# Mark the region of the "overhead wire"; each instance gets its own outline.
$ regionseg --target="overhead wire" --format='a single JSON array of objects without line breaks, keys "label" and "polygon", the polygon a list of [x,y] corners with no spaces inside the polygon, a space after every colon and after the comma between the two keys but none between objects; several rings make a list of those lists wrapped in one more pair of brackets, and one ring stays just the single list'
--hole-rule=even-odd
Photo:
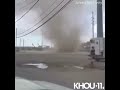
[{"label": "overhead wire", "polygon": [[[32,1],[28,3],[26,3],[28,4],[18,9],[20,12],[20,10],[25,8],[26,7],[30,5],[37,0],[33,0],[35,1]],[[16,16],[14,17],[16,18]],[[16,21],[18,20],[14,20]]]},{"label": "overhead wire", "polygon": [[[34,25],[28,29],[18,34],[19,35],[20,35],[28,31],[38,24],[39,23],[44,19],[57,8],[64,0],[56,7],[47,15],[39,21]],[[55,0],[50,6],[50,7],[46,9],[48,10],[46,10],[41,14],[40,14],[39,18],[41,16],[53,6],[57,1],[58,0]]]},{"label": "overhead wire", "polygon": [[30,34],[31,33],[35,31],[42,26],[49,21],[55,16],[62,10],[72,1],[74,0],[70,0],[60,9],[52,16],[42,24],[33,30],[28,33],[18,37],[17,38],[23,37]]},{"label": "overhead wire", "polygon": [[33,0],[35,1],[32,1],[28,3],[26,3],[28,4],[24,6],[19,9],[20,10],[28,6],[37,0]]},{"label": "overhead wire", "polygon": [[23,14],[20,18],[15,21],[16,24],[19,20],[21,20],[32,8],[40,1],[38,0],[37,0],[29,9],[28,11]]}]

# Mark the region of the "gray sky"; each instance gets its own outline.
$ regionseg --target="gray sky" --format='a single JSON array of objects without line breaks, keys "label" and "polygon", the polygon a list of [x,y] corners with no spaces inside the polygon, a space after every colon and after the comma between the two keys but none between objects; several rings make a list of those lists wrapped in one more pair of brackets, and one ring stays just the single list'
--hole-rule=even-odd
[{"label": "gray sky", "polygon": [[[94,12],[95,16],[94,15],[95,21],[95,37],[96,35],[96,31],[97,27],[96,22],[97,22],[96,17],[97,8],[95,2],[97,0],[73,0],[66,8],[59,13],[65,20],[64,27],[65,25],[64,29],[68,29],[72,27],[72,25],[77,25],[75,26],[81,29],[81,33],[80,37],[81,41],[88,41],[92,36],[92,30],[91,19],[92,11]],[[46,11],[48,8],[55,0],[40,0],[30,12],[25,15],[22,19],[15,24],[15,28],[16,26],[18,30],[18,34],[26,30],[32,26],[36,23],[42,18],[50,12],[61,0],[57,0],[55,4],[47,11]],[[25,42],[25,46],[31,46],[33,42],[35,46],[38,46],[38,43],[41,44],[41,30],[49,30],[47,26],[53,22],[55,22],[58,27],[60,26],[57,23],[56,19],[58,16],[58,15],[56,16],[46,24],[34,32],[26,36],[21,38],[23,40],[24,38]],[[15,0],[15,20],[19,19],[37,0]],[[103,29],[105,33],[105,0],[103,0]],[[45,40],[45,37],[44,39],[44,43],[45,45],[49,45],[50,43],[49,41]],[[20,45],[20,39],[17,39],[17,45]],[[40,16],[45,10],[46,12],[40,18]],[[86,4],[82,4],[79,2],[86,2],[88,3]],[[93,2],[90,4],[88,4],[89,2]],[[40,25],[42,22],[41,23],[36,26],[36,27]],[[35,27],[34,28],[30,30],[30,31],[34,29]],[[27,7],[23,7],[26,6],[27,4]]]}]

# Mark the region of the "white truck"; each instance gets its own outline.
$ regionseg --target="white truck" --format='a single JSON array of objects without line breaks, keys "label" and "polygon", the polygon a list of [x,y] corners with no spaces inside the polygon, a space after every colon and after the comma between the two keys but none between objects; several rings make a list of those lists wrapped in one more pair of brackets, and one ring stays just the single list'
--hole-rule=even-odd
[{"label": "white truck", "polygon": [[98,56],[103,56],[101,57],[105,58],[105,38],[92,38],[90,41],[90,52],[93,46],[95,50],[95,55]]}]

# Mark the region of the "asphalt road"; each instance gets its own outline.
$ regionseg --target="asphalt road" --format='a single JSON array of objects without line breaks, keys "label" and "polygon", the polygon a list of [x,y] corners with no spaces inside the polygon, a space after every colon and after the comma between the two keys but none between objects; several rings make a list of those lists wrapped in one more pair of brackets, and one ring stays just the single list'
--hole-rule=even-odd
[{"label": "asphalt road", "polygon": [[[81,69],[73,67],[75,66],[81,66],[81,67],[89,64],[90,62],[91,61],[87,59],[90,57],[86,56],[89,54],[86,52],[68,53],[57,53],[39,52],[20,52],[15,54],[15,76],[20,77],[27,79],[32,80],[46,81],[61,85],[68,87],[72,89],[74,88],[74,82],[102,82],[104,86],[105,84],[105,71],[104,69],[94,68],[87,68]],[[42,62],[48,65],[48,68],[43,70],[39,68],[37,68],[33,66],[26,66],[22,64],[31,63],[40,63]],[[104,63],[97,63],[96,66],[104,66]]]}]

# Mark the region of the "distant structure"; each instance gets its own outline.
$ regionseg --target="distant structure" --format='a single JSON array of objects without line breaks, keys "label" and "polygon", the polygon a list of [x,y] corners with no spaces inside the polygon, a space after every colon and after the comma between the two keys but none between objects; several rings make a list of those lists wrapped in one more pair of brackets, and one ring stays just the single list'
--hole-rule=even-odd
[{"label": "distant structure", "polygon": [[32,46],[35,48],[34,44],[32,42]]}]

